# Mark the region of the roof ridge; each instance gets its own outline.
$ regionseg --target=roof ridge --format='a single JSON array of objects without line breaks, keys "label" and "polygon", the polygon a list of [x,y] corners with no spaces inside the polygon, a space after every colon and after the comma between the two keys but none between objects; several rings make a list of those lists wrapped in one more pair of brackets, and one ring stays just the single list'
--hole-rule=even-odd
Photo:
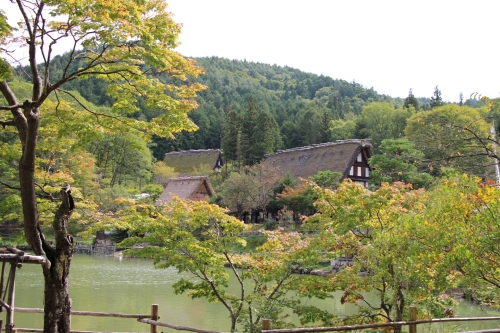
[{"label": "roof ridge", "polygon": [[325,147],[343,144],[353,143],[366,144],[370,144],[369,139],[348,139],[344,140],[340,140],[329,142],[310,145],[309,146],[297,147],[284,150],[279,150],[276,152],[271,154],[267,154],[263,157],[267,158],[271,156],[277,155],[282,153],[286,153],[307,150],[312,149],[320,147]]},{"label": "roof ridge", "polygon": [[169,180],[186,180],[193,179],[191,180],[202,179],[207,179],[210,177],[208,176],[188,176],[184,177],[179,177],[173,178],[169,178]]},{"label": "roof ridge", "polygon": [[170,155],[175,155],[179,154],[192,152],[196,153],[207,152],[222,152],[222,149],[189,149],[191,150],[175,151],[165,153],[165,156]]}]

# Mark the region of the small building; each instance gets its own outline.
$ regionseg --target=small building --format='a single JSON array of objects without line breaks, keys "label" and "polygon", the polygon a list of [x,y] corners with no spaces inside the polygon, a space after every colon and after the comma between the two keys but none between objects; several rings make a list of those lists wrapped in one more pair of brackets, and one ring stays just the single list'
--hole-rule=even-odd
[{"label": "small building", "polygon": [[172,195],[178,196],[182,199],[188,199],[194,201],[206,200],[210,197],[214,195],[214,191],[209,180],[208,176],[195,176],[191,177],[187,177],[171,178],[160,196],[155,203],[156,207],[172,201]]},{"label": "small building", "polygon": [[221,168],[225,163],[221,149],[206,149],[204,150],[199,150],[177,151],[166,153],[164,160],[165,164],[175,169],[177,172],[188,173],[204,165],[209,166],[216,172],[220,172]]},{"label": "small building", "polygon": [[331,142],[279,151],[277,153],[266,155],[263,163],[271,167],[277,168],[283,177],[288,172],[295,177],[307,178],[314,175],[320,171],[326,171],[339,172],[343,174],[342,179],[348,178],[367,187],[369,182],[371,169],[368,163],[368,159],[372,156],[372,146],[370,142],[366,140],[353,140],[355,139]]}]

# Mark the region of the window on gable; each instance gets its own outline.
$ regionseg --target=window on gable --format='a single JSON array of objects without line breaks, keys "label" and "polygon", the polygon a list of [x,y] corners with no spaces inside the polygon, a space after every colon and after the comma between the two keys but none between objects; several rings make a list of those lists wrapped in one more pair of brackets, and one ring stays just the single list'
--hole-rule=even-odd
[{"label": "window on gable", "polygon": [[362,162],[362,155],[360,152],[357,156],[357,162]]}]

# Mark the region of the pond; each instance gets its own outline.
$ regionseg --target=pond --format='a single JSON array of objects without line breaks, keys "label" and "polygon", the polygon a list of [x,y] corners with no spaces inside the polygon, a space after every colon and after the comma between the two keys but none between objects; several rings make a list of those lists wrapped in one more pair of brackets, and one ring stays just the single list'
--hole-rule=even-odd
[{"label": "pond", "polygon": [[[70,295],[73,301],[73,310],[136,314],[150,314],[151,304],[159,304],[160,321],[178,325],[218,331],[228,331],[229,321],[226,310],[219,303],[209,303],[203,299],[192,300],[185,295],[177,295],[173,293],[172,284],[180,277],[175,269],[154,269],[152,260],[133,258],[122,258],[81,255],[75,255],[72,264],[70,276]],[[16,286],[15,307],[43,308],[43,274],[39,265],[25,265],[16,273]],[[149,332],[149,326],[138,322],[134,319],[76,316],[72,316],[72,329],[84,331]],[[357,310],[353,304],[339,304],[340,292],[333,300],[315,301],[313,305],[318,305],[339,315],[352,314]],[[455,310],[458,317],[498,316],[498,312],[464,302]],[[43,328],[43,314],[16,313],[14,319],[16,328]],[[453,331],[498,327],[498,324],[482,322],[474,325],[468,323],[458,328],[453,326]],[[175,331],[161,327],[162,332]],[[5,323],[5,314],[1,315]]]}]

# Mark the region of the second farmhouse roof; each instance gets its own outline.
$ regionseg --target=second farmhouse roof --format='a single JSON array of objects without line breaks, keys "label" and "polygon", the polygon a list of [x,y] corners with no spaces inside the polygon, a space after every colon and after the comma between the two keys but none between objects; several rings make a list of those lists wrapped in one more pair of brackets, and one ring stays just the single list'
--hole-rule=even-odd
[{"label": "second farmhouse roof", "polygon": [[172,195],[178,196],[182,199],[188,199],[195,201],[205,200],[209,197],[214,195],[214,191],[207,176],[195,176],[191,177],[183,177],[170,179],[162,194],[157,200],[155,204],[158,206],[172,201]]},{"label": "second farmhouse roof", "polygon": [[349,174],[351,168],[355,163],[360,153],[365,162],[372,156],[371,143],[366,140],[358,140],[352,139],[325,143],[279,151],[277,153],[266,155],[263,163],[279,169],[284,176],[287,172],[296,177],[308,178],[318,172],[328,170],[342,173],[343,178],[352,178]]},{"label": "second farmhouse roof", "polygon": [[166,153],[165,156],[164,161],[166,165],[172,167],[176,170],[183,172],[191,171],[195,168],[198,168],[203,165],[208,165],[213,169],[223,166],[225,163],[222,157],[222,149],[203,149],[201,150],[177,151]]}]

